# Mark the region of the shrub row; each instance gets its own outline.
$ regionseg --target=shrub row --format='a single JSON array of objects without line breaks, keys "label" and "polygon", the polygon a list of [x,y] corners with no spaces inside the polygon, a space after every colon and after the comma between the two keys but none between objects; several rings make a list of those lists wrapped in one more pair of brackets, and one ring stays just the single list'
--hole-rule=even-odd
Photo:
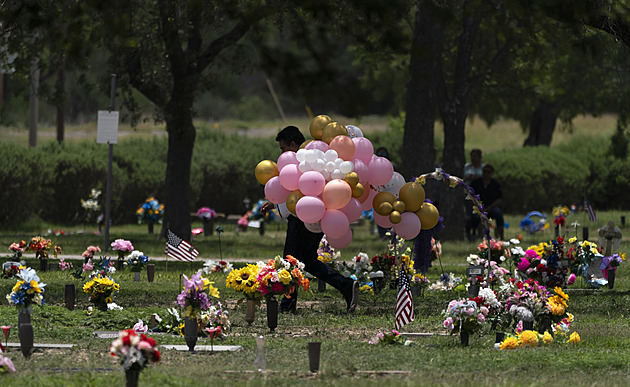
[{"label": "shrub row", "polygon": [[[586,192],[594,206],[599,209],[629,209],[630,205],[625,198],[630,186],[630,161],[615,159],[605,153],[609,143],[607,139],[577,139],[568,144],[554,148],[540,147],[505,151],[486,154],[484,161],[492,163],[496,169],[495,177],[502,184],[504,200],[503,209],[509,213],[522,213],[534,210],[548,211],[557,204],[581,203]],[[92,188],[105,190],[107,169],[107,146],[90,142],[58,144],[51,142],[40,148],[0,144],[3,156],[0,160],[0,221],[6,228],[37,219],[60,224],[80,223],[84,217],[80,201],[87,198]],[[264,196],[263,188],[254,178],[254,167],[260,160],[277,158],[279,150],[273,138],[251,138],[225,134],[202,128],[198,132],[193,159],[190,196],[191,212],[204,205],[226,214],[241,214],[245,212],[244,200],[248,198],[252,203]],[[163,197],[167,147],[166,138],[154,138],[148,140],[132,139],[114,146],[113,163],[112,220],[117,223],[135,222],[135,211],[148,196],[155,195],[159,201]],[[397,154],[393,137],[389,136],[390,153]],[[384,137],[378,135],[372,140],[376,147]]]}]

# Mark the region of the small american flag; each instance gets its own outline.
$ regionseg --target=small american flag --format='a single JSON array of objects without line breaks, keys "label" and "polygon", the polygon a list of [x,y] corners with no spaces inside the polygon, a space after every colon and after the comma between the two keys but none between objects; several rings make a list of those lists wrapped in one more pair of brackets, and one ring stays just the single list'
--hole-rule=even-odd
[{"label": "small american flag", "polygon": [[410,322],[414,321],[415,317],[413,306],[413,304],[408,275],[403,271],[401,271],[399,277],[399,289],[397,299],[397,306],[395,316],[395,326],[396,330],[399,330]]},{"label": "small american flag", "polygon": [[584,201],[584,207],[588,213],[589,219],[589,220],[593,222],[597,222],[598,220],[598,218],[588,199],[586,195],[585,194]]},{"label": "small american flag", "polygon": [[178,260],[187,261],[194,261],[199,252],[188,242],[180,238],[169,229],[167,235],[167,240],[165,250],[165,252],[168,256]]}]

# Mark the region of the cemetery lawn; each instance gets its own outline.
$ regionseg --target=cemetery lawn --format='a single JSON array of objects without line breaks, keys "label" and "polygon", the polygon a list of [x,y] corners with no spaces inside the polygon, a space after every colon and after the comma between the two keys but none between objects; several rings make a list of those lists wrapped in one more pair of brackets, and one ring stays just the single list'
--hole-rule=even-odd
[{"label": "cemetery lawn", "polygon": [[[513,385],[630,385],[630,270],[626,261],[618,270],[614,289],[587,290],[580,278],[567,292],[570,296],[568,311],[576,317],[571,329],[581,335],[580,345],[560,343],[540,347],[501,351],[494,348],[494,334],[472,335],[469,347],[460,347],[458,336],[443,335],[441,312],[451,299],[465,297],[465,292],[425,292],[424,297],[414,299],[416,320],[403,328],[401,332],[421,332],[435,335],[413,339],[414,345],[408,347],[367,344],[375,335],[393,329],[396,289],[386,289],[375,295],[363,294],[355,314],[345,313],[345,303],[337,291],[329,287],[320,294],[314,281],[310,292],[300,294],[297,314],[281,314],[275,333],[270,334],[266,325],[265,306],[257,309],[256,319],[251,327],[244,321],[244,305],[237,305],[238,294],[225,287],[225,274],[212,274],[207,277],[220,289],[223,306],[230,312],[232,331],[226,339],[215,344],[243,346],[240,352],[194,353],[162,350],[162,361],[147,367],[140,375],[140,385],[171,386],[212,385],[294,385],[298,383],[328,385]],[[52,271],[38,273],[45,284],[46,307],[35,308],[32,318],[36,343],[74,344],[74,348],[37,350],[27,361],[16,348],[5,354],[12,359],[19,372],[0,376],[1,386],[119,386],[125,383],[123,368],[107,351],[112,340],[94,337],[93,331],[116,331],[131,327],[140,319],[148,322],[152,313],[166,315],[166,308],[172,307],[180,289],[179,274],[190,275],[201,267],[204,259],[219,259],[218,236],[199,236],[193,243],[201,251],[201,260],[191,264],[173,262],[156,261],[156,282],[148,283],[144,271],[140,282],[134,282],[131,272],[113,274],[122,289],[113,299],[124,310],[87,314],[88,296],[81,291],[84,281],[73,279],[68,272]],[[253,261],[271,258],[281,251],[284,240],[284,226],[271,226],[263,237],[253,230],[236,235],[232,226],[226,224],[221,239],[221,253],[224,258],[243,258]],[[127,239],[151,257],[163,256],[164,241],[147,234],[145,226],[130,225],[111,228],[110,237]],[[443,270],[464,276],[467,255],[476,252],[476,242],[443,242]],[[349,248],[342,251],[342,259],[350,259],[360,250],[371,256],[384,252],[386,245],[370,234],[368,224],[355,227],[355,238]],[[64,254],[79,255],[90,244],[103,246],[102,236],[68,229],[66,235],[48,236],[64,247]],[[12,325],[9,342],[17,342],[17,312],[4,299],[15,283],[15,279],[0,279],[0,325]],[[265,375],[253,372],[256,354],[254,335],[267,335],[266,357],[268,371]],[[307,345],[310,341],[322,341],[321,372],[314,374],[308,371]],[[0,232],[0,244],[7,246],[16,240],[29,238],[43,231]],[[75,283],[78,304],[72,312],[63,307],[64,285]],[[524,235],[521,246],[547,241],[554,236],[551,230],[531,236]],[[596,241],[596,226],[579,215],[567,217],[567,225],[575,221],[590,228],[590,241]],[[157,344],[184,344],[184,338],[167,334],[154,334]],[[507,221],[513,226],[505,231],[510,238],[521,232],[516,228],[522,216],[508,216]],[[601,227],[608,219],[619,223],[621,212],[598,212]],[[620,251],[630,253],[630,230],[626,225]],[[433,282],[442,274],[439,262],[435,261],[427,276]],[[38,261],[27,259],[29,265],[38,270]],[[566,237],[574,236],[576,230],[568,229]],[[208,339],[199,339],[198,344],[210,344]]]}]

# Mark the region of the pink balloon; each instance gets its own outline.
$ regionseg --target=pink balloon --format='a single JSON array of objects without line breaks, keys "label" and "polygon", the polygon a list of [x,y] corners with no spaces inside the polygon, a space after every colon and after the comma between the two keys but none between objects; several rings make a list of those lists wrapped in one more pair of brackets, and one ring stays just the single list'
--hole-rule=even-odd
[{"label": "pink balloon", "polygon": [[344,160],[350,161],[353,157],[355,153],[355,145],[352,139],[347,136],[343,135],[338,135],[332,139],[329,145],[329,148],[334,150],[338,153],[338,157]]},{"label": "pink balloon", "polygon": [[281,169],[279,174],[279,178],[282,185],[285,189],[292,191],[299,189],[299,178],[302,174],[299,170],[298,165],[294,164],[288,164]]},{"label": "pink balloon", "polygon": [[362,204],[355,198],[351,198],[349,202],[344,207],[340,209],[347,217],[350,223],[354,222],[358,220],[362,213]]},{"label": "pink balloon", "polygon": [[277,164],[278,170],[281,171],[286,165],[293,164],[299,164],[299,163],[296,156],[296,152],[290,151],[286,151],[281,154],[278,159]]},{"label": "pink balloon", "polygon": [[316,197],[312,196],[305,196],[300,198],[296,205],[296,213],[299,219],[306,223],[315,223],[321,220],[326,210],[325,206],[322,200]]},{"label": "pink balloon", "polygon": [[394,230],[398,235],[404,239],[409,240],[415,238],[421,230],[421,221],[415,213],[411,212],[404,212],[401,216],[401,220],[398,224],[394,225]]},{"label": "pink balloon", "polygon": [[335,239],[328,236],[327,235],[327,239],[329,243],[333,248],[338,249],[343,249],[349,246],[352,240],[352,231],[349,227],[346,233],[346,234],[341,237],[342,238]]},{"label": "pink balloon", "polygon": [[339,209],[345,206],[352,197],[352,190],[350,186],[346,181],[339,179],[334,179],[325,184],[323,191],[322,197],[327,209]]},{"label": "pink balloon", "polygon": [[315,140],[308,143],[305,147],[305,149],[309,150],[314,149],[318,149],[324,152],[326,152],[329,148],[328,144],[326,142],[319,140]]},{"label": "pink balloon", "polygon": [[370,188],[369,184],[368,186],[364,189],[368,191],[368,195],[366,200],[362,203],[362,209],[363,211],[367,211],[371,209],[373,205],[373,199],[376,194],[377,194],[376,190]]},{"label": "pink balloon", "polygon": [[299,189],[304,195],[311,196],[317,196],[322,193],[323,189],[326,184],[325,178],[320,172],[314,171],[307,171],[300,176],[298,182]]},{"label": "pink balloon", "polygon": [[359,177],[359,183],[360,183],[365,187],[370,177],[368,165],[359,159],[355,157],[352,161],[354,165],[354,167],[353,171],[356,172]]},{"label": "pink balloon", "polygon": [[374,153],[374,148],[370,140],[364,137],[356,137],[351,139],[355,145],[355,149],[354,158],[362,161],[367,164],[371,161],[372,156]]},{"label": "pink balloon", "polygon": [[390,161],[383,157],[375,156],[370,162],[368,167],[369,169],[369,180],[372,185],[384,185],[388,183],[391,179],[393,175],[393,167]]},{"label": "pink balloon", "polygon": [[321,220],[321,224],[322,230],[327,236],[334,239],[338,239],[343,237],[346,233],[349,228],[349,221],[346,215],[342,211],[332,209],[334,210],[327,210]]},{"label": "pink balloon", "polygon": [[384,216],[380,215],[374,211],[373,213],[374,219],[377,224],[378,225],[384,228],[390,228],[394,226],[394,224],[389,220],[389,216]]},{"label": "pink balloon", "polygon": [[285,202],[290,192],[290,191],[284,188],[281,184],[278,176],[274,176],[266,182],[264,189],[265,195],[269,201],[275,204],[279,204]]}]

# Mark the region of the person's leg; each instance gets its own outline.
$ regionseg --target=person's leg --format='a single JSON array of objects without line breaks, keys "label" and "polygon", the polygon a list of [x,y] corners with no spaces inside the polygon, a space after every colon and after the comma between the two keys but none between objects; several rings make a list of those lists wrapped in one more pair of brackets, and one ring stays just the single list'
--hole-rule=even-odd
[{"label": "person's leg", "polygon": [[488,216],[496,221],[495,237],[500,239],[498,240],[504,240],[504,218],[502,212],[499,207],[495,207],[489,212]]},{"label": "person's leg", "polygon": [[[283,253],[283,258],[290,254],[298,259],[295,255],[299,255],[300,242],[299,239],[299,224],[301,223],[297,217],[289,216],[288,220],[287,231]],[[289,311],[296,312],[298,292],[295,291],[288,296],[283,296],[280,303],[280,311],[285,312]]]}]

